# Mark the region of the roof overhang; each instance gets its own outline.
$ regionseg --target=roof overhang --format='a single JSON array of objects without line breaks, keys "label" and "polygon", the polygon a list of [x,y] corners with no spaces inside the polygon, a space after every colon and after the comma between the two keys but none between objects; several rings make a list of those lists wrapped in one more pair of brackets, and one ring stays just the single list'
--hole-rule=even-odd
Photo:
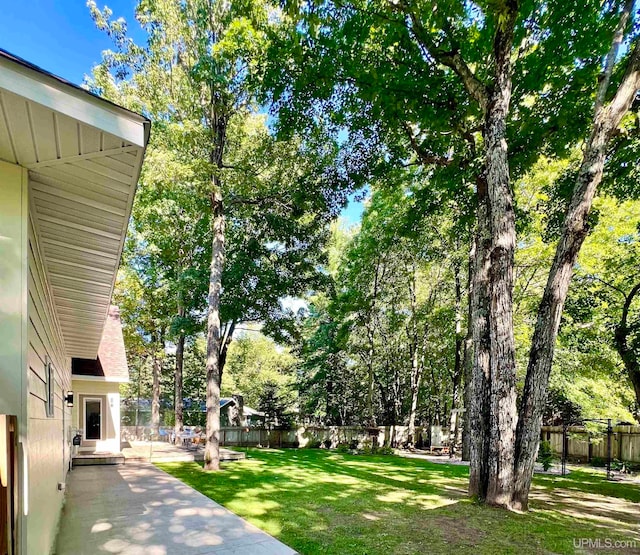
[{"label": "roof overhang", "polygon": [[0,49],[0,159],[23,166],[29,170],[30,214],[36,231],[67,353],[69,357],[96,358],[112,295],[136,188],[149,135],[150,122],[144,117],[120,107],[50,74]]}]

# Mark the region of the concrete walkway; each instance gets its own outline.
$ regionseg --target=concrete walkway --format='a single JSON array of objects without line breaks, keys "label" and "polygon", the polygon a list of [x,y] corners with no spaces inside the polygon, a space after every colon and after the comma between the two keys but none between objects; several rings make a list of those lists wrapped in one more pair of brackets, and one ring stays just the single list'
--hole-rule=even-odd
[{"label": "concrete walkway", "polygon": [[128,462],[120,466],[89,466],[76,468],[70,473],[67,483],[66,500],[57,541],[56,555],[96,555],[103,554],[138,555],[294,555],[295,551],[198,492],[150,464]]}]

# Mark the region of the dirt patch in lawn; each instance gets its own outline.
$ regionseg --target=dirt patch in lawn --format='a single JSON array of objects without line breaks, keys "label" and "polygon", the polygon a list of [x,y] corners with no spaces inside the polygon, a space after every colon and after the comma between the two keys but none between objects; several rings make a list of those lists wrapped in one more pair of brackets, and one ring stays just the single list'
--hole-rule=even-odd
[{"label": "dirt patch in lawn", "polygon": [[440,530],[444,541],[457,547],[464,546],[474,546],[479,544],[486,536],[486,532],[470,525],[465,520],[458,517],[440,516],[437,516],[428,518],[428,523],[431,528],[436,528]]}]

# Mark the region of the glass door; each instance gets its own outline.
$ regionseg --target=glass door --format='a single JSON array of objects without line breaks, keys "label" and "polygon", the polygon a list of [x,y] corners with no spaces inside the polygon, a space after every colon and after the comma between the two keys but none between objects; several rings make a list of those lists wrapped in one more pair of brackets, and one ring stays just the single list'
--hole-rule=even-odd
[{"label": "glass door", "polygon": [[84,408],[85,418],[85,440],[101,440],[102,420],[102,399],[85,398],[85,404]]}]

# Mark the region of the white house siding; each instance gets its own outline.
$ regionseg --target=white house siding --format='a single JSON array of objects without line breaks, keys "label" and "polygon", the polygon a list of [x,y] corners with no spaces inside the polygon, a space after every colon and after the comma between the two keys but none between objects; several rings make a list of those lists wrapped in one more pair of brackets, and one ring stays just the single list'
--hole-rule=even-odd
[{"label": "white house siding", "polygon": [[[70,446],[71,409],[67,408],[63,398],[66,392],[71,390],[71,359],[65,355],[61,332],[58,324],[38,241],[38,234],[34,226],[33,219],[29,217],[28,272],[28,421],[28,489],[27,554],[47,554],[53,549],[64,493],[58,489],[58,482],[64,483],[69,464]],[[47,416],[46,405],[46,363],[49,359],[53,365],[54,389],[53,417]]]},{"label": "white house siding", "polygon": [[80,420],[81,404],[83,396],[104,398],[103,407],[103,440],[95,442],[95,446],[82,446],[78,451],[99,452],[108,452],[115,453],[120,452],[120,402],[119,383],[86,379],[81,379],[73,376],[73,389],[76,400],[73,409],[72,421],[74,429],[79,429],[84,427]]},{"label": "white house siding", "polygon": [[[0,413],[17,416],[20,446],[19,447],[18,479],[20,483],[19,496],[21,500],[26,490],[24,477],[25,471],[24,445],[27,433],[26,398],[27,385],[26,381],[27,309],[27,246],[28,180],[26,170],[16,165],[0,161]],[[18,526],[18,543],[23,546],[26,542],[26,525],[22,516]],[[19,515],[23,514],[23,507],[19,506]]]}]

